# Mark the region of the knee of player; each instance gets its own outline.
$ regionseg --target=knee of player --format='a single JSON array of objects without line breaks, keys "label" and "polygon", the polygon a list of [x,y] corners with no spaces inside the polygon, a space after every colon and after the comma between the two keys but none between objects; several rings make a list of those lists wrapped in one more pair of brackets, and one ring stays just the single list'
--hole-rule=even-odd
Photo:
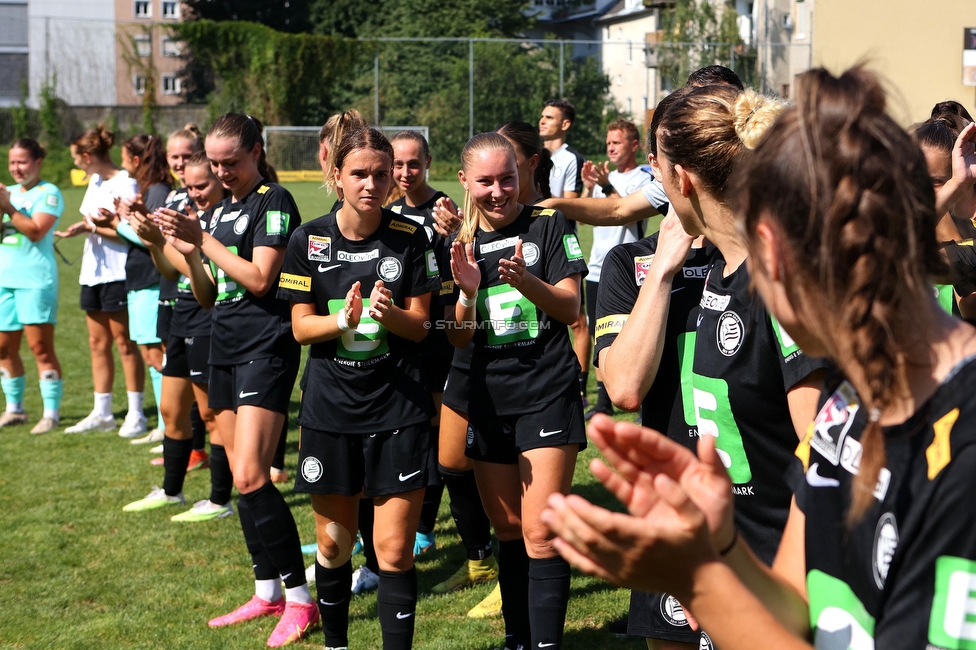
[{"label": "knee of player", "polygon": [[524,522],[522,531],[525,542],[526,548],[530,555],[534,557],[547,557],[554,556],[555,552],[552,544],[554,536],[550,530],[540,521],[533,522]]},{"label": "knee of player", "polygon": [[489,517],[496,536],[500,541],[512,541],[521,538],[523,534],[521,521],[512,514],[499,521],[499,517],[492,517],[489,512]]},{"label": "knee of player", "polygon": [[258,489],[270,480],[270,476],[262,471],[255,463],[237,462],[232,468],[234,486],[242,495]]},{"label": "knee of player", "polygon": [[343,566],[351,557],[354,544],[354,538],[345,527],[335,522],[330,522],[324,526],[317,527],[317,561],[326,568],[337,568]]},{"label": "knee of player", "polygon": [[395,568],[395,570],[409,570],[413,564],[413,550],[415,538],[414,534],[409,534],[394,535],[389,535],[384,538],[373,538],[377,557],[381,564],[385,564]]}]

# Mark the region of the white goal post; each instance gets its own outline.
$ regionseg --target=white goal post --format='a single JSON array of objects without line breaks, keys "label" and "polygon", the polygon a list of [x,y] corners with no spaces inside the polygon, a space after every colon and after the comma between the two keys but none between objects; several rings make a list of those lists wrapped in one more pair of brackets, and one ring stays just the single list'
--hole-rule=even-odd
[{"label": "white goal post", "polygon": [[[322,182],[322,173],[318,158],[319,145],[318,138],[320,127],[280,126],[265,126],[264,135],[268,161],[275,169],[281,182],[306,181]],[[425,126],[377,126],[376,128],[389,138],[401,131],[417,131],[429,141],[429,128]]]}]

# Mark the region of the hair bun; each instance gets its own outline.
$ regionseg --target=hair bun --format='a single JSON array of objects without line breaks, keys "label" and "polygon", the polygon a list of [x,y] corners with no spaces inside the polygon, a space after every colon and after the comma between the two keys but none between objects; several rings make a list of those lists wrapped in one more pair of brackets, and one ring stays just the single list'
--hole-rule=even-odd
[{"label": "hair bun", "polygon": [[733,106],[733,124],[737,135],[745,147],[750,150],[756,147],[769,128],[786,107],[784,102],[772,99],[758,93],[751,89],[747,89],[738,95]]},{"label": "hair bun", "polygon": [[185,124],[182,130],[192,133],[201,139],[203,135],[197,124],[190,122]]},{"label": "hair bun", "polygon": [[97,135],[101,148],[103,148],[107,151],[113,146],[115,139],[115,134],[103,124],[99,124],[96,129]]}]

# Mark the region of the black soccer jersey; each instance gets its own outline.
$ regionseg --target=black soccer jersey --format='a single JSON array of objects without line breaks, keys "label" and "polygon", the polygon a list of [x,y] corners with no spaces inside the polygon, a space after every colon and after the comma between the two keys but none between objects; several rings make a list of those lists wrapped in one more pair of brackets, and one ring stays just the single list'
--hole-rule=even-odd
[{"label": "black soccer jersey", "polygon": [[[515,221],[501,229],[493,231],[477,230],[473,252],[479,264],[481,275],[476,312],[477,321],[470,361],[470,414],[479,416],[514,415],[535,411],[556,399],[577,380],[579,365],[570,343],[567,326],[552,318],[513,287],[500,280],[498,270],[500,260],[514,256],[517,241],[521,239],[527,271],[552,286],[574,273],[586,276],[587,270],[577,238],[565,217],[558,211],[525,206]],[[460,289],[453,286],[453,292],[442,296],[446,305],[456,304]],[[440,265],[449,264],[449,251]]]},{"label": "black soccer jersey", "polygon": [[290,241],[277,296],[284,301],[314,304],[319,315],[333,314],[344,308],[345,296],[355,281],[361,282],[363,310],[359,326],[334,339],[311,345],[307,370],[309,374],[299,422],[303,426],[323,431],[352,434],[374,434],[428,421],[433,415],[432,399],[422,380],[415,344],[392,333],[368,315],[370,291],[379,279],[393,294],[393,303],[404,308],[407,298],[436,292],[440,286],[438,269],[423,227],[384,209],[379,227],[372,235],[362,240],[350,240],[343,237],[338,227],[336,213],[331,213],[302,226]]},{"label": "black soccer jersey", "polygon": [[760,299],[751,291],[748,271],[745,262],[725,278],[725,259],[717,255],[707,277],[694,332],[684,336],[695,338],[693,370],[683,375],[681,385],[686,421],[697,422],[699,434],[716,435],[716,448],[732,479],[735,502],[735,524],[758,557],[768,565],[774,558],[789,511],[791,492],[782,478],[798,442],[787,401],[787,392],[817,369],[827,367],[827,361],[805,356],[799,348],[771,318]]},{"label": "black soccer jersey", "polygon": [[[165,207],[184,214],[188,214],[189,210],[193,209],[193,202],[189,197],[186,188],[176,188],[171,191],[167,197]],[[180,297],[178,289],[179,279],[175,280],[170,280],[161,276],[159,281],[160,287],[159,301],[171,302]]]},{"label": "black soccer jersey", "polygon": [[[261,297],[254,295],[211,261],[210,266],[217,289],[216,303],[213,310],[210,364],[215,365],[234,365],[261,358],[284,356],[297,346],[292,335],[289,305],[275,298],[274,287]],[[290,237],[301,222],[299,211],[291,195],[279,184],[261,181],[240,203],[230,196],[215,206],[209,214],[209,229],[212,235],[233,253],[248,261],[252,260],[255,247],[287,246]],[[271,287],[279,285],[277,277]]]},{"label": "black soccer jersey", "polygon": [[[693,449],[697,443],[697,427],[694,419],[688,421],[681,401],[680,382],[682,362],[690,365],[694,347],[683,350],[696,328],[696,319],[708,268],[717,251],[713,244],[703,248],[691,249],[683,266],[674,276],[662,353],[657,374],[641,405],[642,423]],[[658,245],[658,232],[646,238],[614,247],[605,258],[596,310],[594,365],[598,366],[600,352],[610,347],[621,331],[635,304]]]},{"label": "black soccer jersey", "polygon": [[[147,248],[138,244],[130,243],[125,265],[127,291],[136,291],[148,288],[159,284],[161,276],[155,265]],[[148,188],[143,198],[145,205],[150,213],[166,204],[166,200],[171,188],[161,183],[157,183]]]},{"label": "black soccer jersey", "polygon": [[[173,312],[170,330],[171,335],[184,337],[209,336],[212,330],[213,310],[203,308],[193,294],[189,278],[181,274],[175,283],[176,287],[177,298],[173,306]],[[212,212],[205,212],[201,211],[197,213],[200,219],[200,224],[203,231],[208,232]],[[188,210],[193,210],[192,203]]]},{"label": "black soccer jersey", "polygon": [[957,649],[976,648],[976,522],[971,513],[976,485],[976,366],[971,357],[956,367],[928,401],[904,424],[885,429],[886,466],[880,471],[871,507],[852,529],[846,523],[853,483],[861,465],[861,436],[868,419],[851,384],[836,378],[822,396],[822,407],[797,451],[787,478],[805,515],[806,578],[811,625],[818,648],[876,648]]}]

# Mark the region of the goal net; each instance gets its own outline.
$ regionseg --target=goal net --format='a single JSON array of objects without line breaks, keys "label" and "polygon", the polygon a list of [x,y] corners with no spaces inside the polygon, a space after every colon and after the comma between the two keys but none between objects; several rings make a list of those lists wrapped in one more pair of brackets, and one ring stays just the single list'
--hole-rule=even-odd
[{"label": "goal net", "polygon": [[[279,179],[284,182],[301,181],[322,181],[322,172],[318,157],[319,145],[318,138],[320,127],[281,126],[266,126],[264,134],[268,160],[278,173]],[[429,128],[425,126],[381,126],[376,128],[389,138],[401,131],[407,130],[419,132],[429,141]]]}]

